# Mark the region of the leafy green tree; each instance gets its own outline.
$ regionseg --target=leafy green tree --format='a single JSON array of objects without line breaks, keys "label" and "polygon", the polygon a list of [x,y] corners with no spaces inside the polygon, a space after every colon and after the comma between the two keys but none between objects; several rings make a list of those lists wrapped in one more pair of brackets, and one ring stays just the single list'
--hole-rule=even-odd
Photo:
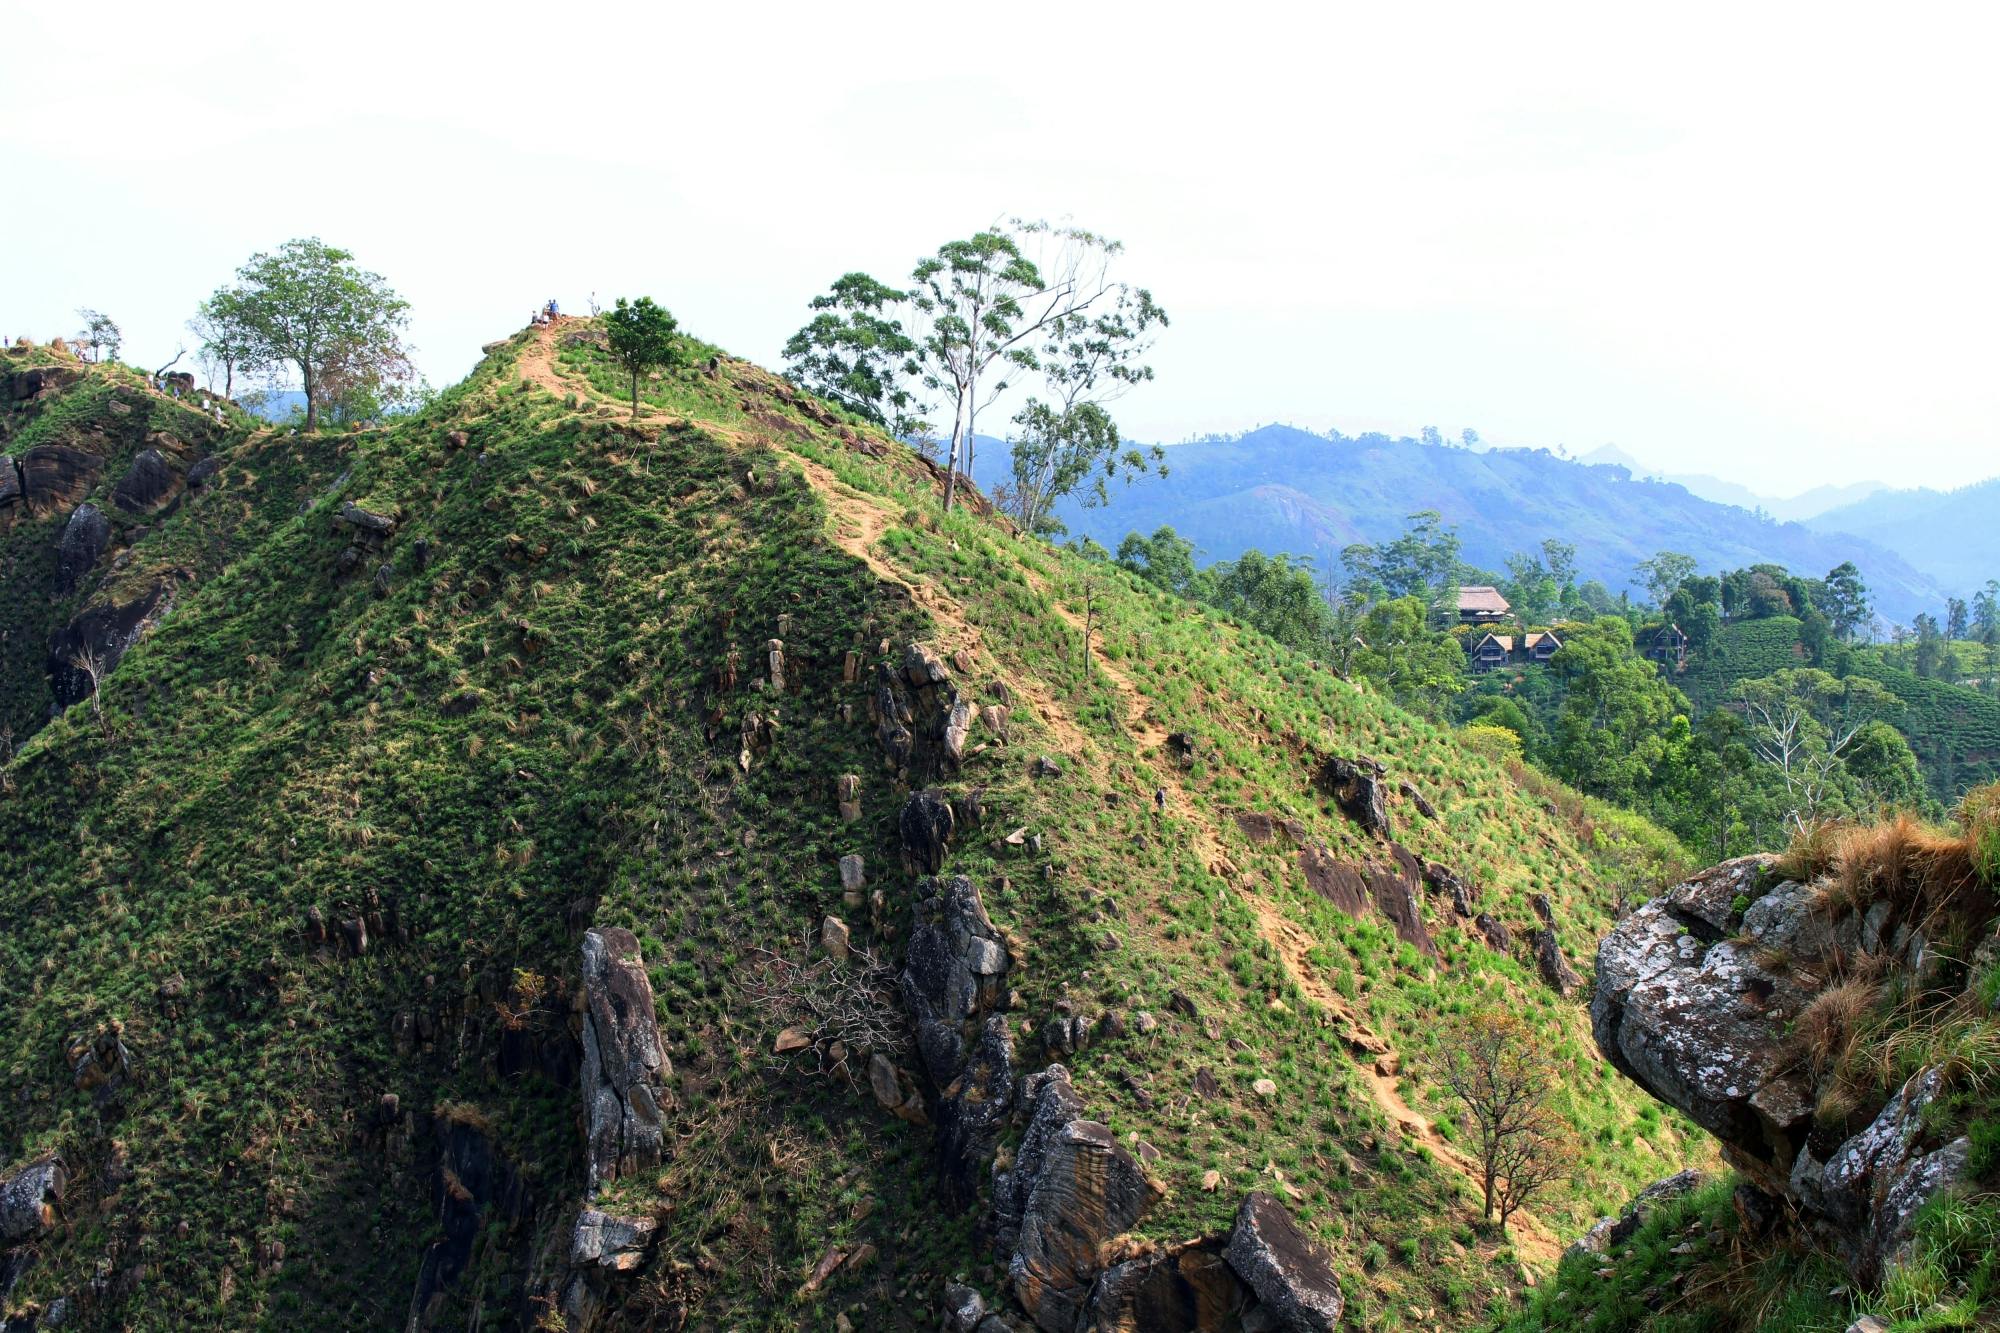
[{"label": "leafy green tree", "polygon": [[[978,413],[1005,390],[1013,374],[1039,368],[1037,342],[1116,304],[1130,289],[1110,278],[1110,268],[1123,245],[1082,229],[1016,220],[946,244],[912,271],[911,304],[929,325],[919,338],[923,384],[952,398],[953,408],[944,508],[952,508],[959,474],[973,471],[972,444]],[[1045,253],[1031,257],[1030,245]]]},{"label": "leafy green tree", "polygon": [[602,316],[611,355],[628,374],[633,419],[638,413],[640,379],[651,372],[680,363],[683,354],[676,318],[666,309],[643,295],[634,302],[618,297],[613,308]]},{"label": "leafy green tree", "polygon": [[1119,545],[1116,555],[1117,562],[1156,586],[1178,595],[1199,600],[1208,600],[1205,576],[1197,568],[1194,558],[1196,548],[1171,527],[1162,525],[1149,538],[1130,532]]},{"label": "leafy green tree", "polygon": [[76,313],[83,322],[74,339],[79,351],[88,353],[93,362],[116,360],[122,344],[122,333],[118,325],[109,317],[98,311],[87,308],[79,308]]},{"label": "leafy green tree", "polygon": [[206,371],[212,391],[219,374],[224,398],[234,399],[233,381],[237,373],[254,374],[265,368],[259,360],[260,344],[252,329],[240,293],[225,287],[200,304],[196,316],[187,321],[188,330],[199,340],[197,359]]},{"label": "leafy green tree", "polygon": [[1565,607],[1570,604],[1575,595],[1577,566],[1575,545],[1554,538],[1546,538],[1541,543],[1542,562],[1557,589],[1559,605]]},{"label": "leafy green tree", "polygon": [[1468,719],[1468,723],[1503,728],[1513,732],[1526,746],[1537,730],[1527,712],[1514,699],[1496,695],[1488,697]]},{"label": "leafy green tree", "polygon": [[379,276],[356,267],[351,252],[327,245],[316,237],[288,241],[276,251],[256,254],[237,271],[238,286],[211,298],[208,307],[221,301],[239,322],[250,360],[268,367],[290,366],[297,372],[306,401],[305,429],[315,431],[329,397],[328,371],[349,384],[372,375],[377,384],[408,372],[408,356],[400,335],[407,324],[408,305]]},{"label": "leafy green tree", "polygon": [[1013,514],[1027,532],[1052,535],[1065,530],[1052,513],[1053,504],[1088,483],[1082,501],[1086,508],[1109,503],[1109,483],[1122,475],[1128,482],[1149,471],[1165,476],[1164,451],[1157,446],[1146,449],[1123,447],[1116,424],[1101,405],[1085,401],[1065,411],[1033,398],[1013,420],[1020,429],[1012,442],[1012,482],[1000,488],[995,497],[1003,509]]},{"label": "leafy green tree", "polygon": [[1376,682],[1397,704],[1434,719],[1441,715],[1448,702],[1466,688],[1465,653],[1450,635],[1431,628],[1428,602],[1415,597],[1402,597],[1373,605],[1354,629],[1359,641],[1347,659],[1347,672]]},{"label": "leafy green tree", "polygon": [[1882,720],[1871,720],[1857,730],[1844,756],[1846,769],[1860,785],[1869,803],[1878,807],[1913,807],[1921,803],[1925,793],[1919,761],[1907,739],[1892,726]]},{"label": "leafy green tree", "polygon": [[1318,590],[1308,560],[1283,554],[1267,556],[1253,548],[1234,561],[1217,563],[1210,571],[1215,606],[1299,651],[1316,652],[1327,640],[1331,626],[1331,611]]},{"label": "leafy green tree", "polygon": [[1521,623],[1528,625],[1547,624],[1560,607],[1560,585],[1537,557],[1527,553],[1516,553],[1507,558],[1509,577],[1501,588]]},{"label": "leafy green tree", "polygon": [[1946,638],[1955,641],[1967,639],[1969,632],[1968,604],[1963,598],[1951,597],[1947,599],[1947,619]]},{"label": "leafy green tree", "polygon": [[1634,809],[1642,806],[1674,757],[1668,743],[1675,719],[1690,712],[1686,699],[1649,662],[1635,654],[1631,625],[1623,618],[1603,617],[1589,624],[1572,627],[1548,667],[1564,688],[1564,698],[1550,735],[1548,753],[1555,773],[1580,789]]},{"label": "leafy green tree", "polygon": [[914,390],[921,374],[917,343],[887,311],[906,302],[910,294],[887,286],[864,273],[846,274],[809,305],[818,314],[788,340],[784,350],[788,373],[799,385],[868,419],[904,439],[929,430]]},{"label": "leafy green tree", "polygon": [[1916,639],[1914,659],[1914,671],[1919,677],[1934,678],[1940,676],[1940,663],[1945,651],[1938,623],[1935,617],[1927,613],[1920,613],[1914,619],[1913,623]]},{"label": "leafy green tree", "polygon": [[1669,598],[1697,570],[1697,564],[1692,556],[1672,551],[1662,551],[1638,564],[1634,570],[1634,580],[1646,589],[1652,607],[1664,608]]},{"label": "leafy green tree", "polygon": [[1459,558],[1461,543],[1455,529],[1445,526],[1438,511],[1425,510],[1409,515],[1404,533],[1381,547],[1358,543],[1344,549],[1341,558],[1349,574],[1350,585],[1366,592],[1370,600],[1415,596],[1435,606],[1458,586],[1461,567]]}]

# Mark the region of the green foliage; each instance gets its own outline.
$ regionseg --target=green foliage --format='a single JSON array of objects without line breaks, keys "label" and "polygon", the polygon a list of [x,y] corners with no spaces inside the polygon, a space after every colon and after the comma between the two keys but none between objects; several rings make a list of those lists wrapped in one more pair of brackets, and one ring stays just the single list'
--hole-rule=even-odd
[{"label": "green foliage", "polygon": [[416,378],[401,336],[408,319],[408,306],[379,275],[359,269],[351,252],[333,247],[315,237],[288,241],[276,251],[255,254],[237,272],[237,287],[221,290],[204,303],[202,315],[220,322],[223,338],[240,347],[249,364],[295,368],[306,398],[305,430],[316,430],[323,412],[336,407],[351,421],[378,415],[383,405],[394,401],[396,389]]},{"label": "green foliage", "polygon": [[613,308],[602,317],[611,356],[629,376],[632,417],[636,420],[639,406],[639,383],[642,376],[680,363],[682,356],[677,319],[647,296],[633,301],[619,297]]},{"label": "green foliage", "polygon": [[909,295],[856,271],[843,276],[825,293],[812,299],[813,320],[789,339],[784,349],[788,372],[801,386],[904,438],[929,432],[923,417],[929,408],[918,402],[913,389],[921,373],[917,342],[885,311],[908,300]]}]

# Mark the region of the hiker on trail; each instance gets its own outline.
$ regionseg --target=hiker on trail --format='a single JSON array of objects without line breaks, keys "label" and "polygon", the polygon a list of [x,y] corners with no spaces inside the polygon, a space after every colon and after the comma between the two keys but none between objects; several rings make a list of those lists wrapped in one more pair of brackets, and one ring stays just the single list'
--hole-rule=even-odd
[{"label": "hiker on trail", "polygon": [[558,317],[559,311],[557,302],[554,298],[550,298],[547,303],[545,312],[548,320],[552,322]]}]

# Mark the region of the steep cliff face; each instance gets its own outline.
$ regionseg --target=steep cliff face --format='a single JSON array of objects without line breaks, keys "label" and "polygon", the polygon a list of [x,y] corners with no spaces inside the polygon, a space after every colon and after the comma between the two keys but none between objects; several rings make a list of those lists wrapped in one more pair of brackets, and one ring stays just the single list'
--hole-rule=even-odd
[{"label": "steep cliff face", "polygon": [[[1988,1144],[2000,1125],[1991,1091],[2000,969],[2000,936],[1993,933],[2000,845],[2000,794],[1989,788],[1970,797],[1955,831],[1930,830],[1902,818],[1877,827],[1821,831],[1785,857],[1753,857],[1721,864],[1673,887],[1626,916],[1599,945],[1591,1013],[1596,1044],[1621,1072],[1713,1133],[1738,1173],[1737,1209],[1751,1240],[1779,1246],[1787,1234],[1835,1253],[1862,1295],[1917,1257],[1925,1208],[1980,1192],[1996,1164]],[[1924,1260],[1949,1269],[1945,1245]]]}]

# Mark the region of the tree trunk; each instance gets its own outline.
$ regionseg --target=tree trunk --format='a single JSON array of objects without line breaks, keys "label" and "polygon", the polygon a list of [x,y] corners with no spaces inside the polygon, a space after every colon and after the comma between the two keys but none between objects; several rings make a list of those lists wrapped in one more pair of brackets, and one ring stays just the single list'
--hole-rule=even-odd
[{"label": "tree trunk", "polygon": [[953,431],[951,443],[947,458],[947,480],[943,511],[949,513],[953,506],[961,450],[965,447],[969,431],[967,407],[969,396],[968,389],[961,388],[955,405]]},{"label": "tree trunk", "polygon": [[631,420],[636,421],[638,409],[639,389],[639,374],[635,369],[631,374]]},{"label": "tree trunk", "polygon": [[304,429],[309,434],[317,431],[317,411],[318,407],[314,379],[309,363],[301,361],[302,379],[306,401],[306,416]]}]

